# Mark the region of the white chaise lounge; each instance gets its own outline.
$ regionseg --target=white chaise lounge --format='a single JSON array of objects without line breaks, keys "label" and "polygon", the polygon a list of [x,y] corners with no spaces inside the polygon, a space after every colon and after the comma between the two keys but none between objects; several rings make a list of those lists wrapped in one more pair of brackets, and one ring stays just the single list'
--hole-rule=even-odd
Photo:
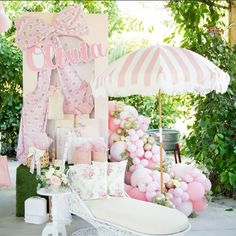
[{"label": "white chaise lounge", "polygon": [[118,235],[133,236],[137,235],[150,236],[171,235],[180,236],[184,235],[190,229],[190,225],[186,216],[177,210],[158,205],[151,203],[133,199],[128,197],[111,197],[107,199],[89,200],[84,201],[80,199],[76,193],[73,193],[70,204],[72,213],[80,217],[92,225],[93,227],[82,229],[80,229],[72,234],[74,236],[79,236],[83,235],[90,236],[94,235],[105,236],[116,236]]}]

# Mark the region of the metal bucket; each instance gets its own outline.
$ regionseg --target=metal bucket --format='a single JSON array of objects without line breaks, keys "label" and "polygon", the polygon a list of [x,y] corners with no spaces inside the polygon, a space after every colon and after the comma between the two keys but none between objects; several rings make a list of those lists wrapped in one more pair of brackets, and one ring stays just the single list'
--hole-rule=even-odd
[{"label": "metal bucket", "polygon": [[[163,147],[165,151],[173,151],[175,149],[175,145],[177,144],[179,140],[179,136],[180,132],[178,130],[170,129],[162,129]],[[160,138],[159,129],[150,129],[152,130],[148,130],[148,132],[151,136],[155,137],[156,141],[156,142],[159,146],[160,142]]]}]

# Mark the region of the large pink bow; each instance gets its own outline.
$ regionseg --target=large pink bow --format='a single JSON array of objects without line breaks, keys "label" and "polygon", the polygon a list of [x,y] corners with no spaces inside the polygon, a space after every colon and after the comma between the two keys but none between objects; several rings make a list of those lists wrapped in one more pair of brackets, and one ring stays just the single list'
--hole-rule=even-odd
[{"label": "large pink bow", "polygon": [[28,16],[24,16],[19,18],[15,20],[15,24],[17,29],[16,42],[21,49],[23,50],[27,48],[31,47],[35,45],[44,44],[48,42],[53,42],[57,36],[63,36],[63,35],[76,37],[88,34],[88,27],[85,21],[83,11],[79,5],[73,6],[67,8],[56,14],[55,19],[52,25],[49,25],[42,20],[38,18]]}]

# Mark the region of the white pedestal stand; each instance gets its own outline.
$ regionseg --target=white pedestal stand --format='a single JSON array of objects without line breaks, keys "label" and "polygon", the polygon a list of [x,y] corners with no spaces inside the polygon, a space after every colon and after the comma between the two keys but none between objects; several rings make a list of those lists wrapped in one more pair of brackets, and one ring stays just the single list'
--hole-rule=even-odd
[{"label": "white pedestal stand", "polygon": [[56,191],[44,188],[40,188],[37,192],[39,195],[52,197],[52,209],[51,207],[52,222],[47,224],[43,230],[42,232],[42,236],[47,236],[51,234],[53,236],[59,236],[60,233],[61,235],[62,236],[67,236],[65,225],[70,224],[72,219],[71,215],[68,209],[68,205],[67,198],[69,194],[71,194],[70,190],[64,189]]}]

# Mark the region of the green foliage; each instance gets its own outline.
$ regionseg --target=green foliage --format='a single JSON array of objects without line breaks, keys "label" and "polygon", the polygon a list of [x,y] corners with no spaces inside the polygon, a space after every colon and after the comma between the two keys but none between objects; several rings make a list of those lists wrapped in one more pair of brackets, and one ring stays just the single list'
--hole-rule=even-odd
[{"label": "green foliage", "polygon": [[0,119],[0,130],[2,134],[2,152],[9,155],[13,153],[16,146],[19,126],[20,115],[22,100],[22,55],[20,51],[9,43],[3,38],[0,37],[0,84],[1,82],[0,91],[0,102],[1,106]]},{"label": "green foliage", "polygon": [[[235,119],[236,107],[236,98],[235,94],[236,90],[236,51],[230,47],[219,30],[225,30],[224,18],[226,12],[212,1],[197,1],[191,2],[187,0],[181,1],[169,1],[168,6],[171,10],[177,25],[175,34],[173,34],[165,41],[169,42],[173,41],[178,34],[182,36],[181,46],[197,52],[206,57],[225,71],[229,73],[231,77],[231,82],[228,91],[224,94],[216,94],[213,92],[204,97],[198,97],[193,100],[196,112],[196,119],[193,125],[188,129],[192,130],[186,140],[186,153],[194,156],[197,161],[203,163],[210,171],[210,177],[213,184],[213,191],[216,193],[232,194],[236,187],[236,130],[236,123]],[[209,27],[215,27],[217,30],[213,36],[209,32]]]}]

